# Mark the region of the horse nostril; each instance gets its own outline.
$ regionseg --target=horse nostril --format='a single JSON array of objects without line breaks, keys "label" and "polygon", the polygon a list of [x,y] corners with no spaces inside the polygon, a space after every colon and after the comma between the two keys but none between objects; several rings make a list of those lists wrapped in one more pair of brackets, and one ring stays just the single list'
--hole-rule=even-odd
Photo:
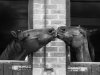
[{"label": "horse nostril", "polygon": [[51,29],[47,32],[50,34],[54,34],[55,32],[55,30],[53,29]]}]

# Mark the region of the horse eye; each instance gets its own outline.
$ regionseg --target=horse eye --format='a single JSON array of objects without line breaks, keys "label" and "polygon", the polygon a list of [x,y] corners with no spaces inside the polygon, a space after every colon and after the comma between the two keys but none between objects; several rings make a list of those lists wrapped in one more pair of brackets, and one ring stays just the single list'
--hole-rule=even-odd
[{"label": "horse eye", "polygon": [[65,32],[66,29],[65,28],[61,28],[61,32]]},{"label": "horse eye", "polygon": [[30,34],[27,34],[27,36],[30,36]]}]

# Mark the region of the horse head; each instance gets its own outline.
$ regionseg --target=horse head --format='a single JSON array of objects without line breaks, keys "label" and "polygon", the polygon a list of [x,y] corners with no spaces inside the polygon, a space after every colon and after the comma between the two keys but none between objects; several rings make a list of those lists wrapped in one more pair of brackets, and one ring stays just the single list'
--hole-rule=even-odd
[{"label": "horse head", "polygon": [[22,42],[24,42],[22,44],[24,48],[28,50],[29,51],[35,52],[40,48],[44,46],[54,39],[56,37],[55,33],[56,35],[56,32],[54,28],[46,28],[42,29],[33,29],[24,31],[20,32],[22,31],[15,33],[17,32],[14,32],[12,33],[14,37],[21,41]]},{"label": "horse head", "polygon": [[[3,57],[3,55],[7,55],[8,56],[12,55],[15,56],[13,59],[8,58],[6,59],[14,60],[19,59],[17,60],[25,59],[26,56],[31,53],[34,53],[39,50],[39,49],[47,44],[55,38],[56,37],[55,33],[56,35],[56,32],[54,28],[45,28],[43,29],[34,29],[23,31],[18,31],[20,30],[16,31],[11,31],[11,33],[14,39],[12,43],[8,45],[4,52],[2,53],[1,57]],[[16,56],[14,55],[13,55],[15,52]],[[2,59],[4,60],[7,58]],[[6,54],[9,53],[8,55]],[[18,51],[18,55],[17,53]]]},{"label": "horse head", "polygon": [[[69,45],[72,48],[73,48],[72,51],[76,51],[76,53],[80,51],[81,56],[83,52],[82,51],[84,51],[85,52],[86,51],[89,55],[88,48],[89,46],[88,45],[90,45],[88,41],[88,31],[81,27],[78,26],[77,27],[66,27],[66,26],[62,26],[57,29],[57,37],[62,40],[66,43],[66,45]],[[92,58],[94,56],[94,50],[91,51],[91,50],[89,50],[91,52],[90,54]],[[84,50],[81,50],[81,49],[84,44],[85,47],[83,47],[84,48]],[[81,61],[81,59],[79,59]],[[75,54],[75,53],[74,53]],[[78,54],[77,55],[78,55]],[[78,56],[79,57],[79,56]],[[83,61],[83,60],[82,61]]]},{"label": "horse head", "polygon": [[[66,44],[76,47],[79,47],[83,42],[83,38],[86,37],[86,33],[87,35],[86,31],[79,27],[70,27],[63,26],[59,27],[57,31],[59,33],[57,34],[58,38],[62,39]],[[77,43],[77,44],[76,45],[76,43]]]}]

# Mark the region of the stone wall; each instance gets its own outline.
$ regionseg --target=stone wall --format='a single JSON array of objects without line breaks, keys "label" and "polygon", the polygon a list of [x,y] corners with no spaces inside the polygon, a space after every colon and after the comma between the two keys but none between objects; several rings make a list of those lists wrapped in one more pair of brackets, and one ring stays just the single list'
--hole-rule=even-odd
[{"label": "stone wall", "polygon": [[[32,29],[37,29],[47,27],[54,27],[56,29],[60,26],[65,26],[65,25],[69,26],[70,24],[70,13],[69,9],[70,11],[69,7],[70,9],[70,4],[69,0],[46,0],[46,1],[45,3],[45,0],[33,0],[33,26],[30,26],[34,28]],[[54,69],[54,72],[52,73],[56,73],[53,75],[57,74],[55,75],[66,75],[66,62],[65,64],[66,60],[65,45],[65,43],[59,39],[54,40],[56,41],[51,41],[46,47],[47,56],[46,58],[47,66]],[[33,56],[33,75],[42,75],[43,72],[44,74],[43,69],[44,60],[43,58],[44,54],[43,53],[43,48],[41,49],[34,55]],[[46,5],[44,4],[46,3]],[[45,9],[46,7],[46,11]],[[46,16],[45,14],[46,12]],[[46,17],[46,21],[45,19]],[[46,27],[45,25],[46,23]]]}]

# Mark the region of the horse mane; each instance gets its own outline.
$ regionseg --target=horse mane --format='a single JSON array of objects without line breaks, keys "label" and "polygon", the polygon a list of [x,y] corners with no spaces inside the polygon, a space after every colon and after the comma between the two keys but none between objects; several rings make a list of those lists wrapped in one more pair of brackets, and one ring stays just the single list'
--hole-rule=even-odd
[{"label": "horse mane", "polygon": [[16,58],[15,59],[17,58],[15,57],[17,54],[17,57],[19,53],[20,54],[23,50],[19,41],[14,40],[9,44],[7,46],[1,54],[0,57],[1,61],[2,59],[9,60]]},{"label": "horse mane", "polygon": [[86,37],[88,45],[88,49],[90,54],[91,60],[94,61],[95,59],[95,55],[94,48],[90,39],[91,32],[90,32],[86,29],[82,27],[80,28],[85,32],[85,36],[83,37]]},{"label": "horse mane", "polygon": [[88,49],[90,54],[91,60],[94,61],[95,59],[95,55],[94,48],[90,39],[91,31],[95,31],[97,30],[92,30],[88,31],[86,28],[80,27],[79,27],[83,33],[81,33],[85,36],[83,37],[86,37],[88,45]]},{"label": "horse mane", "polygon": [[92,61],[95,61],[95,54],[93,45],[90,39],[90,36],[87,36],[88,44],[89,51],[91,58]]},{"label": "horse mane", "polygon": [[11,41],[15,40],[14,39],[12,35],[10,33],[10,32],[6,34],[2,34],[1,32],[0,37],[0,56],[4,50],[7,46],[7,45],[11,43]]}]

